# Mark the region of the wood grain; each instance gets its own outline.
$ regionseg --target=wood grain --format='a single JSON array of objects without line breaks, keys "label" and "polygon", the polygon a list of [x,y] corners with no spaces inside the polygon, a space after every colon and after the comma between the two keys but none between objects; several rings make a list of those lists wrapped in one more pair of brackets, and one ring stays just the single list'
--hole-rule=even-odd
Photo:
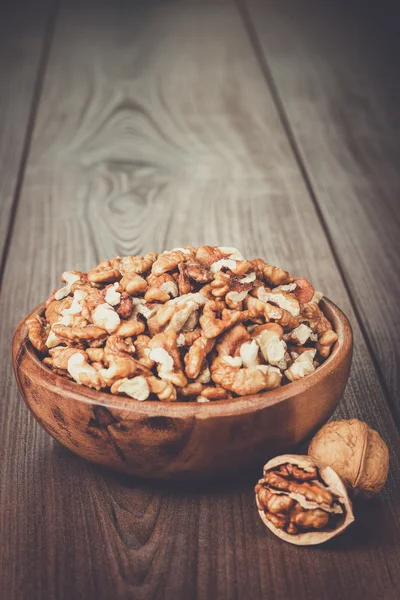
[{"label": "wood grain", "polygon": [[251,489],[259,473],[229,483],[191,486],[151,483],[107,473],[82,461],[56,444],[35,424],[19,397],[8,360],[0,363],[2,402],[0,406],[0,447],[4,485],[0,486],[0,587],[9,598],[109,598],[202,599],[382,597],[395,598],[399,582],[397,541],[399,533],[399,439],[333,256],[237,11],[229,4],[199,3],[64,3],[58,20],[4,278],[0,340],[2,356],[9,355],[12,329],[27,311],[45,298],[66,266],[87,269],[103,257],[204,242],[238,246],[249,256],[260,255],[312,280],[345,311],[354,327],[355,349],[352,376],[337,415],[359,417],[378,429],[390,447],[392,468],[388,485],[378,499],[359,508],[353,532],[318,550],[293,548],[270,536],[259,519]]},{"label": "wood grain", "polygon": [[38,75],[40,60],[49,8],[49,0],[41,0],[35,3],[35,7],[27,0],[18,0],[14,3],[0,4],[0,274],[9,225],[12,218],[13,207],[18,191],[18,177],[21,163],[24,159],[24,154],[29,134],[29,123]]},{"label": "wood grain", "polygon": [[400,383],[398,366],[400,358],[398,298],[400,294],[398,259],[400,248],[399,194],[400,188],[399,160],[400,90],[397,59],[400,47],[393,2],[372,5],[367,11],[360,3],[330,2],[321,4],[311,0],[299,3],[295,0],[264,2],[248,0],[247,6],[294,136],[328,229],[360,322],[365,331],[395,411],[400,419]]}]

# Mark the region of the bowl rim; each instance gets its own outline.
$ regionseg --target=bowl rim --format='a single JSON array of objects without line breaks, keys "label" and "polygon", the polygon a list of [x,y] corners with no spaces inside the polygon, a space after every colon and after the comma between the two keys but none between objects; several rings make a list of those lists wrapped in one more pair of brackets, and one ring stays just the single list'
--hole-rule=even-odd
[{"label": "bowl rim", "polygon": [[131,412],[150,417],[179,417],[184,418],[193,417],[198,419],[214,417],[224,417],[245,413],[256,412],[266,407],[287,401],[319,384],[336,370],[352,350],[353,342],[352,328],[348,319],[341,309],[324,295],[319,305],[338,335],[338,339],[334,346],[330,355],[320,367],[306,377],[278,388],[250,395],[224,400],[218,400],[206,403],[188,402],[173,402],[137,401],[128,397],[115,395],[108,392],[94,390],[53,372],[43,364],[29,341],[25,321],[30,316],[43,313],[45,306],[44,302],[37,306],[24,317],[15,329],[13,341],[19,345],[13,365],[16,372],[20,370],[19,357],[24,354],[28,359],[33,372],[48,391],[66,395],[77,401]]}]

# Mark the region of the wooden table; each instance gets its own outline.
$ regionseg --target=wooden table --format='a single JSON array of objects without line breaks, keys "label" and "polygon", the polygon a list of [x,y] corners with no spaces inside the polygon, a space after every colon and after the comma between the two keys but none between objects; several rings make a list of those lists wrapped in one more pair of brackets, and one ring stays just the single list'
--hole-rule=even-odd
[{"label": "wooden table", "polygon": [[[0,463],[0,596],[6,600],[119,598],[192,600],[257,599],[394,599],[400,596],[399,391],[399,270],[400,116],[394,7],[387,3],[365,11],[359,3],[302,0],[184,1],[61,0],[17,1],[0,9],[0,216],[1,286],[0,341],[1,346]],[[346,535],[320,548],[299,548],[283,543],[268,533],[255,511],[252,489],[254,478],[192,486],[138,481],[109,473],[84,462],[51,440],[35,423],[20,399],[11,370],[10,339],[17,321],[55,287],[64,268],[88,269],[102,258],[201,243],[237,246],[248,256],[259,255],[313,281],[348,314],[355,332],[355,352],[351,377],[336,417],[359,417],[380,431],[391,451],[391,469],[388,484],[378,499],[357,507],[357,523]]]}]

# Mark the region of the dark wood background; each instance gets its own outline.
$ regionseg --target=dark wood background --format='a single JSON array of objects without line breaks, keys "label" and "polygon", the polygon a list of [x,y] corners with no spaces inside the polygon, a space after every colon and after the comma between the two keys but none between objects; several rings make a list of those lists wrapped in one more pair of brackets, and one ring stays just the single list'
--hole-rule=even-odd
[{"label": "dark wood background", "polygon": [[[398,72],[398,21],[392,5],[355,2],[296,0],[190,1],[52,0],[15,0],[0,7],[0,251],[1,255],[0,370],[0,597],[9,600],[119,598],[193,600],[398,598],[400,594],[400,489],[399,306],[400,86]],[[321,548],[295,548],[267,533],[256,512],[252,490],[257,473],[238,480],[191,486],[128,479],[91,466],[52,441],[33,420],[21,400],[11,371],[11,337],[18,320],[52,290],[64,268],[88,269],[104,257],[163,249],[188,244],[213,243],[240,247],[247,256],[261,256],[311,280],[348,314],[355,332],[355,352],[351,378],[336,417],[359,417],[379,431],[391,450],[391,470],[387,486],[377,499],[356,507],[358,520],[350,532]]]}]

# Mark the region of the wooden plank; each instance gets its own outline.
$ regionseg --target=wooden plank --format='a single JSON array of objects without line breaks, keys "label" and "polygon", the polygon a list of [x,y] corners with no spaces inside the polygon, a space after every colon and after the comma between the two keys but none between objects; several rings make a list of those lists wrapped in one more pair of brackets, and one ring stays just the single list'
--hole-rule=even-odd
[{"label": "wooden plank", "polygon": [[400,119],[399,99],[400,93],[397,58],[400,48],[393,2],[373,3],[366,9],[360,3],[297,1],[280,2],[276,0],[267,3],[249,0],[247,4],[280,98],[316,196],[355,307],[388,392],[388,398],[400,419],[400,383],[398,365],[400,360],[398,299],[400,292],[398,257],[400,249],[399,218],[400,173],[398,168],[400,157],[399,127]]},{"label": "wooden plank", "polygon": [[24,158],[24,151],[28,142],[29,132],[29,121],[33,97],[38,74],[49,4],[47,0],[36,2],[34,7],[26,0],[19,0],[15,2],[0,5],[0,271],[10,223],[12,219],[13,205],[16,200],[18,180],[21,162]]},{"label": "wooden plank", "polygon": [[164,3],[90,5],[65,3],[59,17],[4,279],[0,333],[1,352],[6,353],[14,324],[55,286],[60,272],[67,267],[87,268],[103,257],[205,242],[239,246],[247,255],[261,255],[311,279],[345,310],[354,325],[355,349],[353,373],[338,415],[361,417],[380,430],[390,447],[392,466],[389,484],[379,499],[359,509],[358,521],[351,533],[320,550],[291,547],[266,533],[255,508],[252,489],[256,474],[244,480],[192,486],[145,482],[111,474],[89,465],[54,443],[33,421],[18,396],[9,363],[0,363],[1,397],[8,400],[0,404],[0,443],[4,484],[0,488],[0,587],[9,598],[104,598],[209,599],[374,597],[394,598],[398,579],[396,541],[399,531],[399,439],[335,263],[237,12],[231,5]]}]

